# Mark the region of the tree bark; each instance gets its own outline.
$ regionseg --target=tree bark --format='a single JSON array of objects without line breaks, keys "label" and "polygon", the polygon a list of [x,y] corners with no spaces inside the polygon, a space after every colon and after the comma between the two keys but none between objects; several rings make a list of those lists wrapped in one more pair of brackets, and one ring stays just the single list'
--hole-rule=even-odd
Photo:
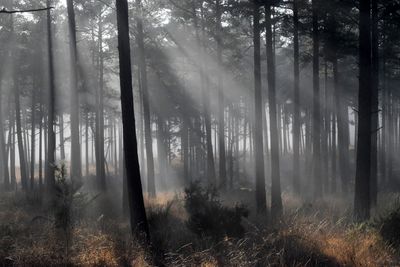
[{"label": "tree bark", "polygon": [[104,134],[104,66],[103,43],[103,30],[102,19],[100,16],[99,23],[98,43],[99,55],[99,91],[98,95],[99,103],[96,117],[97,121],[96,123],[97,137],[96,143],[98,147],[97,152],[96,164],[97,166],[96,171],[98,182],[98,186],[99,190],[104,191],[106,190],[106,185],[105,162],[105,156],[104,141],[105,143]]},{"label": "tree bark", "polygon": [[314,198],[316,199],[322,197],[321,165],[320,164],[321,154],[320,149],[321,139],[320,134],[320,102],[320,95],[319,72],[319,29],[318,20],[319,4],[318,0],[312,0],[312,21],[313,29],[312,33],[313,45],[313,117],[312,129],[313,153],[313,168]]},{"label": "tree bark", "polygon": [[60,140],[60,158],[61,160],[65,160],[65,148],[64,131],[64,122],[63,113],[61,110],[59,117],[59,128],[60,132],[59,136]]},{"label": "tree bark", "polygon": [[371,206],[377,206],[378,182],[378,165],[377,167],[378,159],[377,155],[378,151],[378,137],[379,117],[379,113],[378,109],[379,103],[378,101],[379,97],[379,53],[378,24],[379,20],[378,15],[378,9],[377,0],[372,0],[372,30],[371,34],[372,48],[372,62],[371,60],[372,68],[372,105],[371,109],[372,109],[371,146]]},{"label": "tree bark", "polygon": [[[46,153],[47,157],[46,166],[46,175],[47,179],[46,182],[48,193],[52,196],[55,184],[55,168],[56,138],[54,129],[55,119],[55,87],[54,66],[53,45],[51,23],[51,19],[50,8],[47,11],[47,37],[48,53],[49,75],[49,83],[48,106],[47,143],[47,149]],[[50,0],[47,0],[47,6],[50,6]]]},{"label": "tree bark", "polygon": [[131,232],[140,239],[144,238],[149,243],[149,231],[144,204],[139,163],[137,151],[136,130],[133,99],[132,77],[129,32],[128,4],[127,0],[116,0],[117,21],[118,31],[118,46],[119,54],[120,76],[121,100],[123,131],[123,137],[127,184],[128,198],[130,212]]},{"label": "tree bark", "polygon": [[360,0],[359,30],[360,34],[359,39],[359,67],[360,71],[359,80],[359,94],[358,98],[359,102],[359,110],[358,115],[359,119],[358,130],[358,137],[356,170],[355,187],[354,214],[356,221],[363,221],[369,219],[370,215],[370,209],[371,161],[371,109],[372,105],[371,52],[371,17],[370,13],[371,9],[371,0]]},{"label": "tree bark", "polygon": [[282,215],[283,209],[281,195],[280,172],[279,145],[279,135],[277,125],[277,115],[276,108],[277,110],[276,97],[276,76],[273,43],[271,16],[271,5],[265,5],[266,14],[265,12],[266,20],[266,34],[267,52],[268,90],[269,114],[270,126],[271,148],[271,217],[274,222],[278,221]]},{"label": "tree bark", "polygon": [[[220,73],[218,77],[218,133],[219,155],[219,169],[220,189],[226,189],[226,166],[225,133],[225,122],[224,117],[225,105],[223,89],[223,78]],[[222,49],[222,31],[221,18],[222,14],[221,9],[221,0],[216,0],[216,20],[217,26],[216,24],[217,30],[217,56],[220,70],[223,70]]]},{"label": "tree bark", "polygon": [[70,172],[72,180],[81,180],[81,167],[79,127],[79,104],[78,81],[77,73],[78,65],[77,45],[76,36],[76,29],[75,14],[73,0],[67,0],[68,19],[69,33],[69,43],[71,62],[71,94],[70,103],[71,111],[70,109],[71,119],[71,168]]},{"label": "tree bark", "polygon": [[261,69],[260,46],[260,7],[258,3],[254,3],[253,12],[253,32],[254,54],[254,82],[255,90],[254,94],[255,106],[254,141],[255,173],[256,171],[256,195],[257,213],[266,213],[267,209],[266,204],[265,175],[264,166],[263,141],[262,116],[263,109],[263,105],[261,86]]},{"label": "tree bark", "polygon": [[30,189],[32,190],[34,189],[35,177],[35,138],[36,140],[35,131],[35,118],[36,106],[35,108],[36,102],[36,94],[35,89],[37,88],[34,88],[32,94],[32,98],[31,113],[32,111],[31,118],[31,151],[30,172],[31,176],[30,181]]},{"label": "tree bark", "polygon": [[144,119],[145,141],[146,150],[147,166],[147,170],[148,190],[149,196],[154,197],[156,196],[156,190],[154,172],[154,161],[152,144],[151,125],[150,107],[149,98],[149,93],[147,79],[147,68],[145,54],[144,41],[143,26],[143,22],[141,16],[142,13],[141,0],[136,0],[136,6],[138,11],[140,15],[136,17],[137,29],[137,41],[139,49],[138,50],[140,79],[141,83],[140,83],[142,91],[143,97],[143,111]]}]

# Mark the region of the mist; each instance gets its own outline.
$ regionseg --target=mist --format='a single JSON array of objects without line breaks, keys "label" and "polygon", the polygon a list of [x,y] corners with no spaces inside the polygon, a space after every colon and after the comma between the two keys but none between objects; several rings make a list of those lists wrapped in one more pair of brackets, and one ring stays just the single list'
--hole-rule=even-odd
[{"label": "mist", "polygon": [[362,0],[358,1],[316,0],[271,1],[249,0],[60,0],[42,0],[22,1],[0,0],[0,266],[367,266],[395,266],[399,264],[399,209],[400,176],[398,151],[400,147],[399,70],[399,1]]}]

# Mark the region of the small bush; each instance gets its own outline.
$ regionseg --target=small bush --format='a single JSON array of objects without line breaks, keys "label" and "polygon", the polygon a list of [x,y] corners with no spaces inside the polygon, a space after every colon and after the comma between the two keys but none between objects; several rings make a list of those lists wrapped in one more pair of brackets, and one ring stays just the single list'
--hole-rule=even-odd
[{"label": "small bush", "polygon": [[187,222],[187,227],[193,232],[200,236],[207,236],[212,238],[218,240],[224,237],[243,237],[245,230],[241,223],[241,219],[248,216],[248,209],[243,205],[236,205],[235,207],[231,208],[223,206],[220,200],[216,188],[209,187],[205,189],[197,182],[191,184],[185,191],[185,208],[188,212],[189,218]]},{"label": "small bush", "polygon": [[398,248],[400,247],[400,230],[399,232],[400,226],[400,206],[391,211],[387,214],[379,218],[377,225],[378,225],[379,229],[379,231],[384,240],[388,242],[389,244],[394,246]]},{"label": "small bush", "polygon": [[82,218],[86,207],[94,201],[100,194],[91,197],[86,193],[80,192],[83,185],[81,182],[73,182],[67,180],[67,174],[66,169],[64,164],[60,165],[62,166],[57,166],[56,169],[55,197],[53,202],[54,208],[54,220],[56,228],[67,230],[67,228],[73,227],[76,222],[81,218]]}]

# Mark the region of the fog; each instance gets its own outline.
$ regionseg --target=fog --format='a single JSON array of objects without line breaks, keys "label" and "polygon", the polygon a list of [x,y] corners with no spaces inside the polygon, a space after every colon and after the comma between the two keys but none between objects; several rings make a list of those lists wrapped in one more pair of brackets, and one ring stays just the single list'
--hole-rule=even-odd
[{"label": "fog", "polygon": [[[177,259],[180,251],[168,258],[190,240],[191,253],[181,252],[189,259],[202,249],[213,247],[212,253],[221,253],[216,247],[221,238],[243,238],[258,229],[265,234],[274,229],[282,233],[293,225],[294,229],[309,219],[316,225],[324,221],[335,224],[342,219],[347,223],[335,232],[346,233],[350,224],[376,220],[397,197],[400,189],[398,162],[400,115],[398,104],[399,66],[398,1],[325,1],[319,0],[307,1],[161,0],[112,1],[108,0],[18,1],[0,0],[0,195],[0,214],[13,199],[15,207],[33,205],[29,215],[43,217],[47,224],[57,226],[59,213],[66,214],[66,254],[63,264],[96,266],[71,256],[83,247],[73,249],[79,239],[73,229],[93,231],[101,229],[106,236],[114,236],[103,227],[114,225],[126,238],[127,226],[146,255],[142,261],[157,266],[197,266]],[[241,229],[232,230],[220,217],[222,230],[209,223],[201,224],[201,211],[206,219],[216,214],[225,218],[234,217]],[[181,239],[163,244],[174,231],[166,217],[176,219],[175,226],[185,229]],[[125,256],[108,256],[103,265],[112,265],[112,259],[117,258],[132,262],[138,260],[131,250],[125,250]],[[232,260],[224,253],[216,266],[253,266]],[[13,259],[9,262],[0,258],[0,264],[30,265],[0,251],[0,257]],[[258,261],[263,266],[292,266],[290,254],[281,265],[274,265],[276,259]],[[327,256],[334,258],[340,266],[348,264],[335,253],[331,255],[318,245]],[[210,243],[202,243],[191,235],[210,239]],[[32,260],[31,264],[53,264]],[[123,265],[121,260],[114,265]]]}]

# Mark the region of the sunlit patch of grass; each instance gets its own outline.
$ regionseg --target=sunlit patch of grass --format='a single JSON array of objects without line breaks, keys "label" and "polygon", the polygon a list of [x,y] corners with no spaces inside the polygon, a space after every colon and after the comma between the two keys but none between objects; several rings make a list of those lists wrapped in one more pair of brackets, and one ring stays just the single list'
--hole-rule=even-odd
[{"label": "sunlit patch of grass", "polygon": [[72,249],[74,252],[71,261],[77,264],[88,266],[119,266],[118,261],[119,259],[114,250],[115,243],[113,239],[109,236],[105,234],[101,231],[91,231],[87,229],[78,228],[73,232],[74,239],[74,243]]},{"label": "sunlit patch of grass", "polygon": [[378,232],[374,229],[367,227],[354,226],[354,227],[348,230],[330,232],[324,235],[316,236],[314,238],[323,252],[326,254],[336,258],[340,262],[345,265],[358,266],[393,266],[394,263],[393,252],[383,241]]}]

